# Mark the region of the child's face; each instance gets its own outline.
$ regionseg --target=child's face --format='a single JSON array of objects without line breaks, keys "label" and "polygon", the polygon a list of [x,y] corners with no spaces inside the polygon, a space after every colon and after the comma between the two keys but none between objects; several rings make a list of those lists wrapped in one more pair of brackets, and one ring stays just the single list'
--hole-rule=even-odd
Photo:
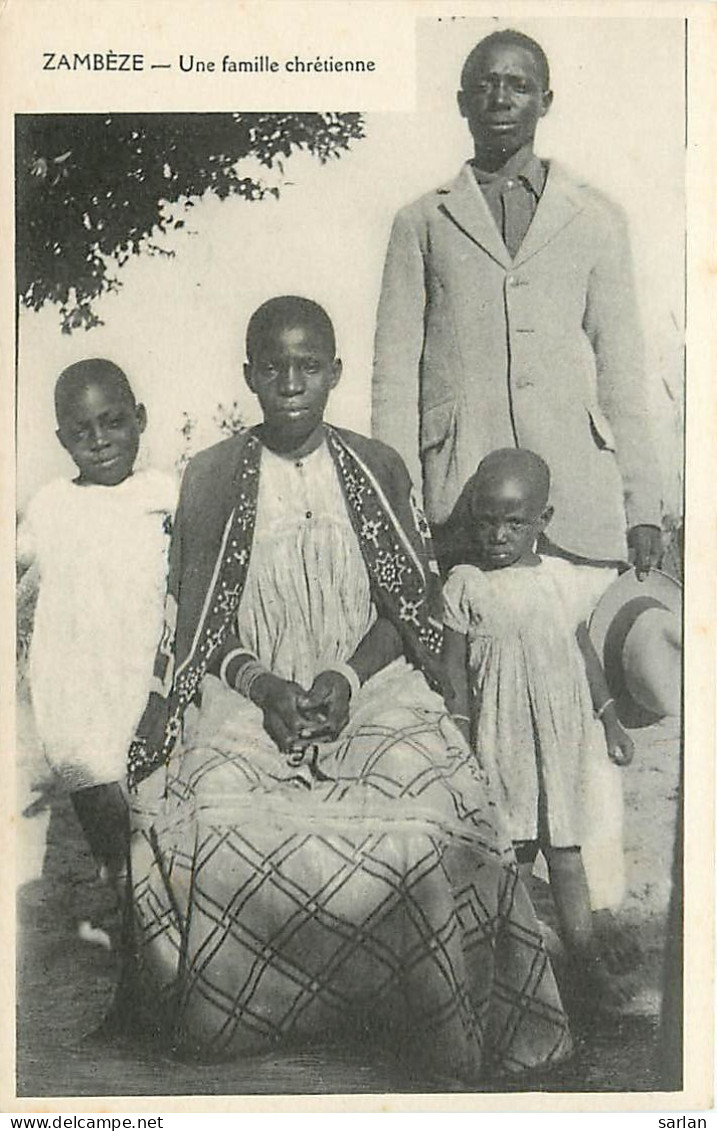
[{"label": "child's face", "polygon": [[551,508],[541,505],[541,500],[536,500],[530,485],[518,479],[505,479],[499,482],[490,482],[477,487],[471,506],[471,514],[473,521],[474,542],[479,566],[485,570],[495,570],[518,564],[526,564],[535,560],[534,549],[536,540],[547,524],[552,514]]},{"label": "child's face", "polygon": [[259,400],[267,427],[287,450],[297,450],[309,440],[321,424],[329,394],[340,378],[342,364],[335,357],[325,337],[308,323],[278,328],[264,338],[251,361],[245,365],[246,381]]},{"label": "child's face", "polygon": [[78,390],[63,407],[58,422],[57,436],[79,470],[78,482],[114,486],[125,480],[132,472],[137,455],[141,435],[146,425],[146,414],[143,405],[134,405],[123,390],[116,389],[110,382],[98,381]]}]

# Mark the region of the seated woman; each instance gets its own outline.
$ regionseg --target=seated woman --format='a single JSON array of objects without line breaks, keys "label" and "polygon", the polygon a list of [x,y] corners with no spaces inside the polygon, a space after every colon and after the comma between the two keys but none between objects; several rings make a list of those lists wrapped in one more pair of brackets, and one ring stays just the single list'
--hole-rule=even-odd
[{"label": "seated woman", "polygon": [[280,1042],[372,1031],[423,1069],[471,1079],[486,1071],[515,1071],[563,1058],[571,1047],[566,1022],[536,920],[482,776],[441,700],[441,591],[425,522],[411,501],[409,477],[399,457],[383,444],[323,423],[326,400],[341,374],[331,322],[323,309],[306,299],[282,296],[263,304],[248,323],[245,377],[263,409],[264,424],[195,456],[185,473],[171,551],[165,634],[158,653],[154,689],[129,756],[134,818],[132,862],[142,995],[162,1022],[167,1043],[180,1054],[225,1059],[263,1050]]}]

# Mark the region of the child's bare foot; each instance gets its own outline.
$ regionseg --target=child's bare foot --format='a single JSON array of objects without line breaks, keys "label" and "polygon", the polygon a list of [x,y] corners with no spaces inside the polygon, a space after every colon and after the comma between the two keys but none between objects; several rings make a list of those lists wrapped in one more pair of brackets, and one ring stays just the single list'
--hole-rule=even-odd
[{"label": "child's bare foot", "polygon": [[620,1010],[630,999],[633,995],[631,989],[617,976],[611,971],[600,954],[594,954],[585,959],[584,970],[584,975],[587,985],[595,996],[595,1013],[600,1014],[611,1014]]},{"label": "child's bare foot", "polygon": [[108,950],[112,950],[112,943],[109,935],[104,929],[95,926],[88,920],[83,920],[78,924],[77,933],[78,937],[84,942],[94,945],[100,946]]},{"label": "child's bare foot", "polygon": [[642,955],[639,944],[632,933],[620,924],[614,914],[609,909],[600,909],[592,913],[593,930],[598,951],[610,971],[614,974],[623,974],[634,971],[641,963]]},{"label": "child's bare foot", "polygon": [[619,976],[612,973],[596,948],[592,947],[584,952],[573,952],[568,961],[566,972],[565,1003],[572,1023],[577,1026],[594,1024],[599,1018],[617,1017],[632,996],[632,991]]}]

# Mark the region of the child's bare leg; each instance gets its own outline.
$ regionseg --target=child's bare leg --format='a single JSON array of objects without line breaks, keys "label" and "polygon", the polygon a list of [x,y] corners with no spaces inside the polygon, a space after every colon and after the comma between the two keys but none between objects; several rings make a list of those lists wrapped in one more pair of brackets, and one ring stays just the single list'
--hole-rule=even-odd
[{"label": "child's bare leg", "polygon": [[125,873],[129,839],[129,817],[127,803],[119,783],[113,782],[89,787],[71,793],[71,801],[95,860],[105,870],[112,881]]},{"label": "child's bare leg", "polygon": [[592,919],[588,886],[580,849],[576,847],[562,848],[551,848],[545,852],[547,858],[551,889],[555,903],[561,933],[566,948],[571,951],[584,951],[590,948],[593,942]]},{"label": "child's bare leg", "polygon": [[[121,909],[125,892],[129,841],[129,813],[127,803],[119,783],[113,782],[84,788],[70,793],[72,804],[93,856],[98,866],[101,878],[110,885]],[[79,924],[79,934],[85,941],[92,942],[111,948],[112,942],[109,933],[89,920],[82,919]]]},{"label": "child's bare leg", "polygon": [[559,848],[551,847],[546,853],[552,891],[563,941],[580,984],[578,990],[584,992],[585,1000],[594,1011],[613,1008],[624,1002],[626,995],[622,988],[617,984],[602,960],[594,933],[588,886],[581,853],[579,847]]}]

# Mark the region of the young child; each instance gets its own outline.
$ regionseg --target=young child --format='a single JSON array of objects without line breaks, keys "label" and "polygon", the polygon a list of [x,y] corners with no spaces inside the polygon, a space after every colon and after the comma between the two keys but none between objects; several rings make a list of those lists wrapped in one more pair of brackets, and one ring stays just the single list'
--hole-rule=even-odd
[{"label": "young child", "polygon": [[[18,560],[21,568],[36,564],[39,574],[39,591],[29,658],[30,687],[36,727],[47,757],[67,787],[78,818],[102,874],[117,881],[124,871],[128,842],[127,808],[123,791],[128,746],[147,697],[156,646],[162,629],[166,559],[176,488],[172,477],[153,470],[134,472],[140,439],[146,425],[146,410],[136,400],[123,370],[106,359],[87,359],[63,370],[55,386],[57,437],[77,467],[76,478],[51,480],[32,498],[18,532]],[[86,923],[80,933],[90,937]]]},{"label": "young child", "polygon": [[451,570],[445,588],[445,660],[452,693],[451,712],[492,779],[505,814],[524,878],[529,879],[538,850],[545,855],[562,938],[575,985],[580,985],[586,1006],[614,1006],[624,996],[603,965],[593,933],[589,895],[581,850],[584,825],[582,807],[588,759],[606,756],[594,740],[595,716],[603,722],[608,756],[618,765],[627,765],[633,757],[633,742],[619,724],[600,664],[586,631],[591,596],[581,592],[581,571],[566,560],[538,556],[535,543],[551,519],[549,468],[539,456],[522,449],[501,449],[488,455],[465,486],[450,523],[462,529],[461,563]]}]

